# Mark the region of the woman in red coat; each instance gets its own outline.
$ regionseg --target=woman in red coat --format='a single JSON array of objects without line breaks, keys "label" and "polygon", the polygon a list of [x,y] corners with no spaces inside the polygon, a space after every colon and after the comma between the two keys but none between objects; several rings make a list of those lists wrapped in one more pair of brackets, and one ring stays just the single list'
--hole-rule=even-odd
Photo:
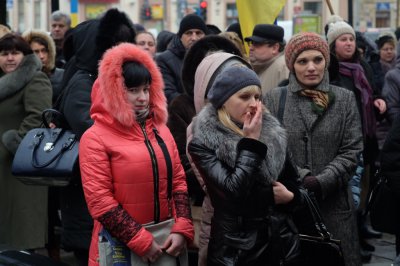
[{"label": "woman in red coat", "polygon": [[[99,265],[98,238],[103,228],[145,261],[155,262],[164,250],[172,256],[178,256],[186,244],[192,241],[194,232],[191,217],[185,176],[174,140],[165,124],[167,120],[166,101],[163,91],[162,77],[152,58],[144,51],[131,44],[124,43],[117,46],[106,52],[100,64],[98,78],[93,87],[91,113],[94,124],[82,137],[80,145],[80,163],[83,186],[88,207],[94,221],[89,260],[89,265]],[[168,239],[163,243],[157,243],[150,232],[141,225],[155,221],[164,221],[172,217],[176,219]],[[165,156],[156,138],[156,133],[164,140],[172,162],[172,202],[167,200],[167,165]]]}]

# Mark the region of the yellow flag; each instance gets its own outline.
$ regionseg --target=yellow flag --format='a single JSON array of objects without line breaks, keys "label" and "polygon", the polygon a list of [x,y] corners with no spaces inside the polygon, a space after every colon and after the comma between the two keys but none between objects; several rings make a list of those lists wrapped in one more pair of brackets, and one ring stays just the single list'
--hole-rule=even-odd
[{"label": "yellow flag", "polygon": [[[239,18],[240,25],[243,38],[245,38],[252,35],[253,28],[257,24],[273,24],[286,2],[286,0],[237,0],[236,2]],[[245,48],[248,50],[247,43]]]}]

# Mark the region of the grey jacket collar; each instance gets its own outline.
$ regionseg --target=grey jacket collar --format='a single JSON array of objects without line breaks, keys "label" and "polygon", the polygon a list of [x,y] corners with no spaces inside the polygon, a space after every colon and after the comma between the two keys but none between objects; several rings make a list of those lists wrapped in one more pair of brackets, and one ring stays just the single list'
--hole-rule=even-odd
[{"label": "grey jacket collar", "polygon": [[42,65],[40,61],[35,54],[25,55],[17,69],[11,73],[5,74],[0,78],[0,100],[4,99],[16,93],[24,88],[31,80],[35,76],[38,71],[41,71]]}]

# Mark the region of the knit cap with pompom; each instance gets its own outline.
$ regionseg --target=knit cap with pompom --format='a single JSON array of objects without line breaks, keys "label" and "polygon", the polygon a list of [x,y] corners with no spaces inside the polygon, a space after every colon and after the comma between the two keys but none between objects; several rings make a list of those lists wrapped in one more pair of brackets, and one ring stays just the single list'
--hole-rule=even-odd
[{"label": "knit cap with pompom", "polygon": [[356,37],[356,35],[354,30],[349,24],[344,21],[340,21],[333,23],[329,24],[329,29],[327,34],[327,38],[329,46],[338,38],[342,35],[345,34],[351,34],[355,39]]}]

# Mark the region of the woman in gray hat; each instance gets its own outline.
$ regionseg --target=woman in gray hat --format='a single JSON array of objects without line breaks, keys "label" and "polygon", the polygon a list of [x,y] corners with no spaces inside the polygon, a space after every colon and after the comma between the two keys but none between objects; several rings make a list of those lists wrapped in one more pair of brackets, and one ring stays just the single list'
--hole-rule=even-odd
[{"label": "woman in gray hat", "polygon": [[[286,155],[287,141],[286,133],[277,120],[263,108],[261,101],[261,85],[256,73],[244,65],[227,67],[217,76],[207,95],[209,102],[193,121],[192,127],[193,137],[188,146],[188,150],[195,165],[204,181],[214,209],[208,250],[207,265],[283,265],[288,265],[297,257],[297,235],[296,230],[287,218],[295,206],[303,201],[297,185],[297,172]],[[272,214],[283,218],[279,224],[273,223]],[[284,239],[280,233],[283,227],[288,233]]]}]

